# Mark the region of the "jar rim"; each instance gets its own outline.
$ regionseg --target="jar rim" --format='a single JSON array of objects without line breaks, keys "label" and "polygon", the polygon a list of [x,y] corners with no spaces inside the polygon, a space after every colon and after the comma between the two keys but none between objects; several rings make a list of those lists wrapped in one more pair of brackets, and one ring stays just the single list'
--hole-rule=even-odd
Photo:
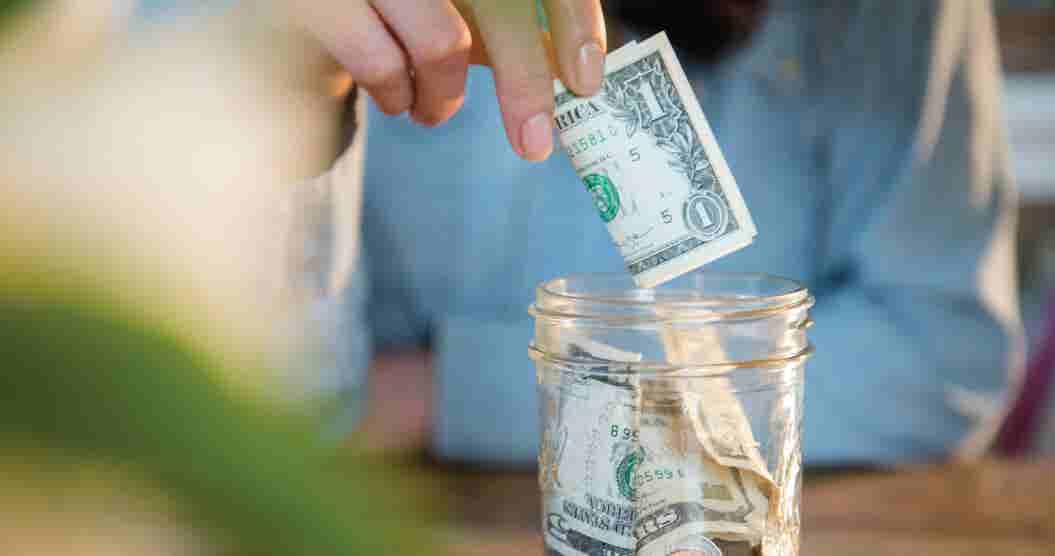
[{"label": "jar rim", "polygon": [[531,359],[544,362],[549,365],[564,371],[587,375],[648,376],[674,376],[682,378],[719,378],[746,371],[785,373],[813,356],[815,349],[812,343],[807,343],[797,352],[783,356],[749,360],[706,363],[691,363],[637,362],[631,363],[609,362],[599,366],[598,360],[567,357],[545,351],[533,342],[529,344],[528,353]]},{"label": "jar rim", "polygon": [[543,282],[536,290],[536,301],[528,311],[536,318],[599,321],[628,325],[691,320],[696,321],[734,320],[759,318],[813,304],[813,299],[806,287],[797,281],[763,273],[702,271],[686,274],[656,288],[650,289],[638,287],[629,275],[612,273],[575,274]]}]

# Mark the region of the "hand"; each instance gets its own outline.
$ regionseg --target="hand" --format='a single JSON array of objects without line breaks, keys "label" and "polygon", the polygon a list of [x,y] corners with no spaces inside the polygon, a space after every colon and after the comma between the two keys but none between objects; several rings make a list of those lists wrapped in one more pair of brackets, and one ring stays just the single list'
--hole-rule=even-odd
[{"label": "hand", "polygon": [[527,160],[542,161],[552,152],[553,80],[555,73],[578,95],[595,95],[601,84],[606,47],[604,22],[599,0],[543,0],[552,33],[552,39],[540,30],[535,0],[314,0],[305,14],[308,26],[375,101],[383,112],[394,115],[409,111],[414,120],[428,126],[438,125],[453,116],[464,103],[466,73],[470,63],[486,64],[494,69],[497,93],[509,142],[517,153]]}]

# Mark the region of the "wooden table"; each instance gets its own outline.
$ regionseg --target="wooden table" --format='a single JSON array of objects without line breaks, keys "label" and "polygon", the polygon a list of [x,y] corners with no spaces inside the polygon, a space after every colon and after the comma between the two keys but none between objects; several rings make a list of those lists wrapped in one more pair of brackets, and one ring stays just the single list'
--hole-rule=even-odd
[{"label": "wooden table", "polygon": [[[979,463],[907,468],[888,472],[855,471],[807,473],[804,483],[802,556],[1055,556],[1055,459],[1032,461],[984,461]],[[446,531],[457,555],[542,555],[539,527],[540,497],[534,472],[496,472],[432,463],[425,466],[425,473],[435,478],[446,495]],[[422,355],[390,359],[373,381],[371,399],[386,401],[377,405],[367,420],[367,431],[384,450],[419,451],[427,440],[430,381],[425,372],[429,360]]]},{"label": "wooden table", "polygon": [[[803,501],[803,556],[900,556],[913,555],[946,556],[1055,556],[1055,460],[1015,462],[993,460],[969,465],[953,465],[912,468],[898,471],[816,475],[806,474]],[[493,473],[434,466],[431,471],[442,480],[451,496],[448,501],[449,530],[456,554],[517,556],[542,554],[538,520],[539,495],[533,473]]]}]

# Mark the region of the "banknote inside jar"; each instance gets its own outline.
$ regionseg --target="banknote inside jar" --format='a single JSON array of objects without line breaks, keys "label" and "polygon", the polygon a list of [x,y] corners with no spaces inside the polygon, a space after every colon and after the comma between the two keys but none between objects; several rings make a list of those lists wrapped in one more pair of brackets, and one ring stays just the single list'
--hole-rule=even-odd
[{"label": "banknote inside jar", "polygon": [[[761,457],[743,409],[724,383],[711,378],[705,387],[676,386],[686,381],[645,381],[631,375],[579,374],[561,373],[555,420],[545,429],[540,460],[540,481],[548,514],[547,544],[558,554],[601,553],[667,556],[671,554],[701,554],[709,556],[762,555],[769,515],[780,494]],[[593,340],[569,335],[568,351],[596,364],[595,370],[602,371],[606,364],[617,363],[630,370],[642,357]],[[669,340],[674,345],[682,338],[673,335]],[[562,543],[574,550],[560,551]]]},{"label": "banknote inside jar", "polygon": [[536,343],[530,350],[537,363],[543,402],[543,431],[539,462],[544,511],[544,537],[550,555],[602,554],[660,556],[675,554],[795,556],[798,548],[798,489],[801,466],[799,445],[801,366],[811,349],[804,334],[812,299],[806,290],[794,282],[755,275],[711,275],[701,274],[652,290],[634,288],[629,277],[578,276],[542,284],[531,313],[536,316]]}]

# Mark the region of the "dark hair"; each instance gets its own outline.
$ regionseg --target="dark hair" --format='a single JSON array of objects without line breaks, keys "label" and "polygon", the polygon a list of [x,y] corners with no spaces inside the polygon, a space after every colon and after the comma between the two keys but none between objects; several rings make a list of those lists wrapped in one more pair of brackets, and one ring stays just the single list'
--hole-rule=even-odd
[{"label": "dark hair", "polygon": [[693,0],[660,3],[653,0],[607,0],[607,9],[609,18],[633,31],[646,36],[664,29],[680,54],[697,62],[715,63],[744,45],[761,26],[768,7],[768,0]]}]

